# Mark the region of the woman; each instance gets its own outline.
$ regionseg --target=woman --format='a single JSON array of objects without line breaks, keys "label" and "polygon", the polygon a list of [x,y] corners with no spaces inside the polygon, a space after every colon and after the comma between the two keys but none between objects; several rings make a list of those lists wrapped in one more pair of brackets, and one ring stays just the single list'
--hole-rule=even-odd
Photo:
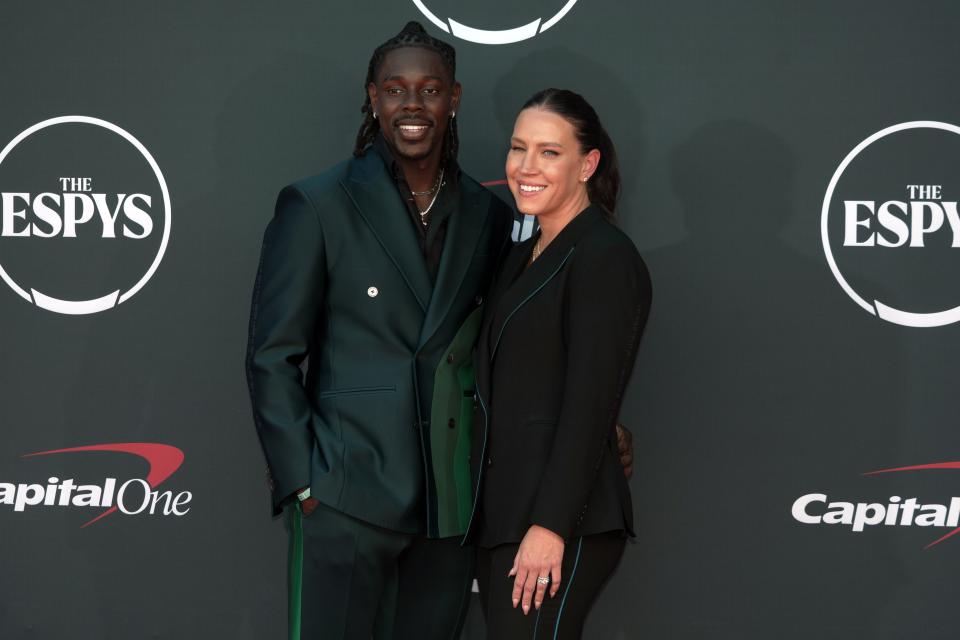
[{"label": "woman", "polygon": [[548,89],[533,96],[518,114],[506,163],[507,180],[520,212],[537,216],[540,232],[512,249],[503,264],[487,303],[476,356],[477,400],[472,461],[476,495],[468,534],[478,546],[478,576],[490,639],[539,638],[579,638],[588,608],[622,556],[626,536],[633,535],[631,498],[617,455],[615,423],[650,304],[651,290],[647,271],[631,240],[611,222],[620,183],[614,147],[591,106],[580,96],[567,90]]}]

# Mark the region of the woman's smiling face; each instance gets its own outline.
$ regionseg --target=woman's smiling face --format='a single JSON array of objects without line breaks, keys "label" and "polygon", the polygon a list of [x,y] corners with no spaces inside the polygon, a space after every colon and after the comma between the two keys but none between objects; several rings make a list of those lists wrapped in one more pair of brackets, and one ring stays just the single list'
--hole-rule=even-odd
[{"label": "woman's smiling face", "polygon": [[572,124],[558,114],[536,107],[522,110],[516,120],[505,167],[508,184],[515,198],[517,209],[523,214],[549,216],[553,214],[575,215],[589,204],[585,182],[596,167],[600,152],[583,153]]}]

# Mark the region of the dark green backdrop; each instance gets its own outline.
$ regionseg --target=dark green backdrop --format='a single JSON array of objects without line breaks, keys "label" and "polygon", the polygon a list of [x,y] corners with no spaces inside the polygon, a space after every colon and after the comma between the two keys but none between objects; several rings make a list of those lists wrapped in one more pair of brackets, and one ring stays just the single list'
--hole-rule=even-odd
[{"label": "dark green backdrop", "polygon": [[[415,18],[456,45],[464,91],[460,119],[462,165],[479,180],[500,179],[506,142],[516,109],[530,93],[546,86],[572,87],[593,102],[618,145],[625,187],[621,217],[653,272],[654,306],[621,419],[636,433],[636,473],[632,483],[639,535],[588,621],[587,639],[955,638],[960,536],[924,551],[947,528],[814,526],[794,521],[790,507],[800,495],[819,491],[837,500],[884,503],[892,494],[945,503],[960,490],[957,471],[863,477],[875,469],[960,459],[954,358],[960,358],[960,327],[920,329],[889,324],[863,311],[841,290],[826,263],[820,236],[821,204],[834,169],[861,140],[887,126],[916,119],[959,123],[960,8],[953,2],[639,1],[581,0],[547,32],[520,43],[492,46],[451,38],[427,21],[410,0],[268,3],[6,2],[0,9],[0,146],[39,120],[73,114],[102,118],[131,132],[150,150],[165,175],[172,199],[172,232],[164,260],[146,288],[116,309],[88,316],[63,316],[31,306],[0,282],[0,483],[43,483],[50,475],[90,479],[143,476],[142,462],[108,453],[25,459],[24,453],[99,443],[160,441],[182,449],[186,460],[163,488],[192,492],[191,512],[182,518],[115,516],[81,530],[92,510],[0,507],[0,637],[14,639],[279,638],[283,629],[285,533],[269,516],[263,461],[252,424],[243,370],[249,299],[261,237],[279,187],[345,158],[353,148],[367,64],[372,48]],[[480,28],[509,28],[557,12],[562,1],[460,3],[426,2],[437,13]],[[957,200],[959,155],[911,156],[908,150],[888,177],[879,172],[864,188],[883,200],[904,183],[925,183],[927,166],[953,167],[937,177],[947,200]],[[25,249],[66,283],[83,256],[0,238],[0,263]],[[101,180],[126,175],[126,162],[88,145],[64,161],[95,164]],[[957,263],[947,259],[937,277],[873,282],[876,291],[902,286],[956,288]],[[53,153],[35,160],[36,174],[56,180],[60,158]],[[465,638],[478,638],[482,623],[474,609]],[[0,191],[17,191],[8,181],[0,166]]]}]

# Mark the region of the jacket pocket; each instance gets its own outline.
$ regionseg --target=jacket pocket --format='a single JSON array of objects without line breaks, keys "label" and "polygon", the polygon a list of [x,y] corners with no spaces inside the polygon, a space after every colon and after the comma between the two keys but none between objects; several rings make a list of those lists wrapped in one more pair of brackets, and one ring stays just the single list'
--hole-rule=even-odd
[{"label": "jacket pocket", "polygon": [[539,419],[534,420],[530,420],[524,423],[524,427],[555,427],[557,423],[557,420]]},{"label": "jacket pocket", "polygon": [[319,398],[324,399],[335,397],[349,395],[370,394],[396,392],[396,385],[391,386],[356,387],[352,388],[334,389],[321,392]]}]

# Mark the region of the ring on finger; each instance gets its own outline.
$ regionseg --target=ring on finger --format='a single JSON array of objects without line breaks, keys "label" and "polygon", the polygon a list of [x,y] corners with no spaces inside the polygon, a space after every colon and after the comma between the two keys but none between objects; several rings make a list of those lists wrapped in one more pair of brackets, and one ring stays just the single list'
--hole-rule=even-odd
[{"label": "ring on finger", "polygon": [[549,577],[545,576],[538,576],[536,581],[540,584],[547,585],[550,581]]}]

